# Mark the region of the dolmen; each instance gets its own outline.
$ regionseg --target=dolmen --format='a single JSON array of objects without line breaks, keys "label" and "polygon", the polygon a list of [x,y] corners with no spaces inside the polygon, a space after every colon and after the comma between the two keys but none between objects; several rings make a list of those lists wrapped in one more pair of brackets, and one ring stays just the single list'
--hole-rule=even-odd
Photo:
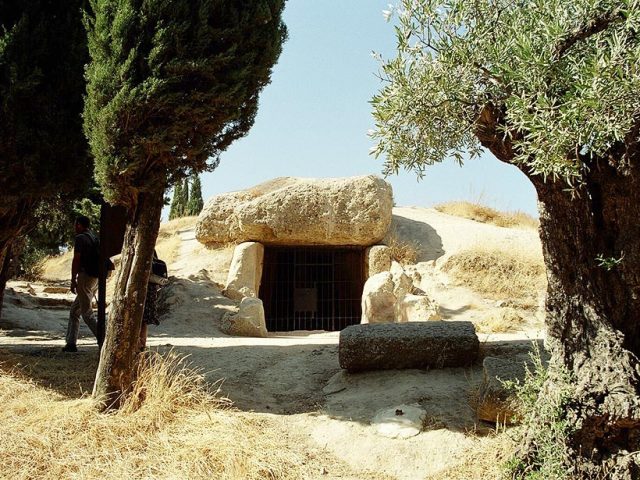
[{"label": "dolmen", "polygon": [[422,322],[373,324],[362,324],[349,326],[340,332],[339,345],[339,365],[349,372],[357,372],[373,370],[442,368],[449,367],[463,367],[471,365],[477,358],[479,351],[479,341],[471,321],[428,321]]}]

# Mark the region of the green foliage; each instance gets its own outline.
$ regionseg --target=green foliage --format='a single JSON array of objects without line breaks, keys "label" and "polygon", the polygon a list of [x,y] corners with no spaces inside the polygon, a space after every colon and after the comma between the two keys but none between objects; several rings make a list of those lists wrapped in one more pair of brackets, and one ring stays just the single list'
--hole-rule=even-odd
[{"label": "green foliage", "polygon": [[0,230],[16,220],[3,220],[17,214],[24,222],[32,211],[16,212],[19,205],[27,206],[28,210],[35,207],[41,199],[55,198],[61,195],[76,195],[86,189],[91,176],[91,162],[88,156],[87,144],[82,131],[82,109],[84,86],[83,71],[88,55],[81,9],[84,2],[80,0],[59,1],[29,0],[0,1]]},{"label": "green foliage", "polygon": [[619,258],[611,257],[605,257],[601,254],[596,257],[596,261],[598,266],[604,268],[608,271],[610,271],[617,267],[620,263],[621,264],[624,258],[624,254],[623,252]]},{"label": "green foliage", "polygon": [[183,198],[182,191],[183,182],[177,182],[174,187],[173,195],[171,204],[170,208],[169,221],[182,216],[182,209],[183,207],[181,203]]},{"label": "green foliage", "polygon": [[73,226],[76,218],[81,215],[87,216],[91,222],[91,229],[99,235],[100,215],[99,192],[93,190],[90,197],[70,202],[60,196],[49,200],[40,205],[33,214],[32,227],[26,235],[14,244],[13,250],[17,257],[16,274],[25,278],[37,278],[40,272],[40,266],[45,257],[59,254],[62,248],[72,247],[75,236]]},{"label": "green foliage", "polygon": [[201,181],[199,175],[196,174],[192,176],[192,183],[190,195],[189,200],[187,206],[187,216],[195,216],[199,215],[203,208],[204,204],[202,196]]},{"label": "green foliage", "polygon": [[131,0],[91,0],[92,12],[86,15],[91,60],[86,73],[88,83],[85,110],[85,130],[95,157],[95,174],[109,202],[133,204],[138,193],[185,177],[188,171],[198,172],[216,167],[219,155],[235,140],[245,135],[253,123],[257,111],[259,93],[270,80],[271,69],[279,56],[286,32],[281,16],[285,0],[230,1],[226,0],[149,0],[142,2]]},{"label": "green foliage", "polygon": [[[396,9],[398,56],[381,65],[385,85],[372,102],[377,127],[371,136],[378,142],[372,151],[376,155],[386,155],[385,173],[395,173],[402,167],[423,175],[425,167],[451,156],[460,163],[467,151],[473,158],[482,152],[477,138],[480,116],[487,106],[499,113],[501,133],[507,144],[512,144],[516,163],[531,173],[562,178],[570,183],[582,172],[586,159],[592,156],[604,157],[628,135],[640,109],[640,35],[640,2],[636,0],[560,0],[517,2],[502,0],[471,2],[464,0],[402,0]],[[623,155],[619,162],[629,161]]]},{"label": "green foliage", "polygon": [[567,443],[574,429],[572,422],[567,419],[567,406],[571,399],[572,387],[572,378],[565,369],[555,366],[547,369],[543,363],[537,344],[534,343],[534,350],[531,355],[532,367],[527,367],[524,382],[505,382],[505,386],[516,393],[518,409],[523,424],[519,431],[522,438],[518,440],[523,446],[528,441],[532,442],[524,453],[526,459],[519,456],[512,458],[507,465],[510,478],[524,480],[569,479],[566,467],[569,456]]}]

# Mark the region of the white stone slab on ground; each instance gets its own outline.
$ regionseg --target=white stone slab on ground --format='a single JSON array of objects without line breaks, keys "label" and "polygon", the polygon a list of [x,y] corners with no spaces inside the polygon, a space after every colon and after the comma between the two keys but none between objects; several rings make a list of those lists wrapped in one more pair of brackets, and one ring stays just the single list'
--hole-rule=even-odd
[{"label": "white stone slab on ground", "polygon": [[426,415],[426,411],[418,406],[414,405],[405,405],[401,405],[381,410],[377,412],[371,423],[375,426],[378,433],[384,437],[405,439],[418,435],[422,430],[423,422]]}]

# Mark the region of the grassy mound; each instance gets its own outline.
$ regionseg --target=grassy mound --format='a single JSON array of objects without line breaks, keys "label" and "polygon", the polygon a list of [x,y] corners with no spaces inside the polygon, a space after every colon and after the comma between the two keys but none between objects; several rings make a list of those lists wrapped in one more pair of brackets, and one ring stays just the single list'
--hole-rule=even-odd
[{"label": "grassy mound", "polygon": [[501,227],[514,228],[537,228],[539,224],[538,220],[530,215],[520,211],[510,212],[502,212],[480,204],[466,201],[455,201],[437,205],[433,208],[445,214],[462,217],[483,223],[493,224]]},{"label": "grassy mound", "polygon": [[517,299],[524,305],[535,306],[539,295],[546,286],[545,268],[542,257],[539,251],[511,250],[507,251],[489,247],[478,246],[452,255],[442,267],[457,284],[466,286],[488,298],[499,299]]}]

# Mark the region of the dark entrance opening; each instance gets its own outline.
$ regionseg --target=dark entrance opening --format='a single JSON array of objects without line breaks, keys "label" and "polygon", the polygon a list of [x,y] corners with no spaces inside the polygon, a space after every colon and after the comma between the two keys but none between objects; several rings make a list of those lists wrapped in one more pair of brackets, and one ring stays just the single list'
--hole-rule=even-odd
[{"label": "dark entrance opening", "polygon": [[272,331],[315,330],[336,331],[361,322],[361,300],[364,284],[364,250],[360,248],[300,247],[265,247],[262,279],[259,296],[263,300],[267,330]]}]

